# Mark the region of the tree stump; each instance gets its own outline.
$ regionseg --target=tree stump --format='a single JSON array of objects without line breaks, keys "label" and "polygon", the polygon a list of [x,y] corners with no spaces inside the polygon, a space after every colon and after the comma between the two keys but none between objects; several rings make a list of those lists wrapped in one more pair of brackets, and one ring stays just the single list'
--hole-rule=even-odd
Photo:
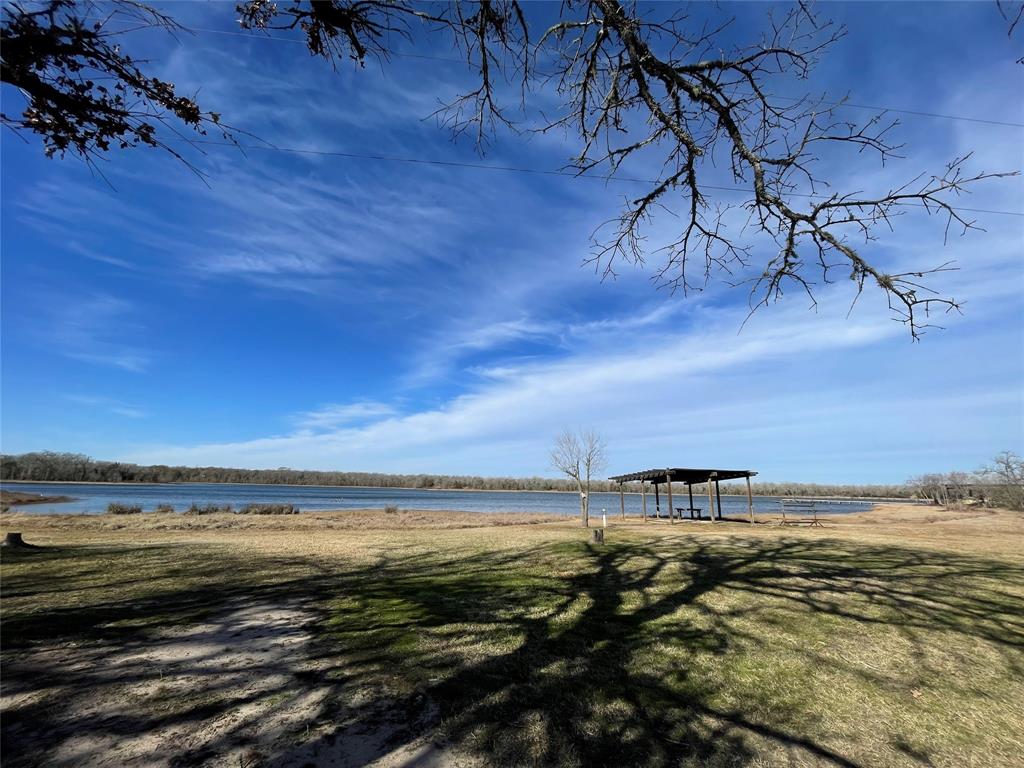
[{"label": "tree stump", "polygon": [[600,544],[604,543],[604,528],[598,528],[593,530],[593,534],[594,542]]},{"label": "tree stump", "polygon": [[25,549],[37,549],[37,546],[26,543],[23,539],[22,533],[18,532],[8,532],[2,542],[0,542],[0,546],[5,547]]}]

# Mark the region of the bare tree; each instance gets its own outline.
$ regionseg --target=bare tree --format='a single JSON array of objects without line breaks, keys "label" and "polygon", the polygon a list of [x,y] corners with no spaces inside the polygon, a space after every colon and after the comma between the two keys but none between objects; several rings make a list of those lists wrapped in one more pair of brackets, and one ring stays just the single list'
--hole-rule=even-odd
[{"label": "bare tree", "polygon": [[995,457],[992,463],[973,472],[954,471],[942,474],[930,474],[910,479],[908,484],[919,498],[928,498],[936,504],[948,507],[956,507],[970,499],[975,503],[984,503],[1024,512],[1024,459],[1011,451],[1004,451]]},{"label": "bare tree", "polygon": [[[948,261],[899,272],[887,270],[872,254],[872,242],[911,210],[939,216],[947,234],[979,228],[957,204],[957,197],[982,180],[1014,175],[969,169],[969,156],[953,158],[939,173],[917,175],[905,183],[868,190],[838,187],[814,165],[829,147],[845,162],[873,156],[880,164],[898,156],[901,146],[890,136],[898,123],[880,114],[858,124],[839,117],[842,104],[820,97],[790,98],[777,94],[809,78],[816,63],[846,33],[799,3],[780,18],[769,16],[763,37],[738,47],[727,39],[731,18],[712,25],[694,20],[674,5],[644,6],[612,0],[562,3],[559,20],[534,36],[523,7],[515,0],[484,0],[430,8],[394,0],[244,0],[237,6],[242,27],[256,31],[292,30],[303,35],[309,51],[337,66],[339,59],[388,61],[397,44],[412,44],[436,34],[448,35],[476,77],[475,86],[443,107],[436,115],[457,134],[471,134],[482,149],[495,127],[517,128],[517,117],[502,102],[506,84],[516,85],[518,109],[524,109],[530,89],[552,86],[561,97],[562,113],[541,119],[540,131],[565,130],[580,138],[581,150],[571,163],[577,172],[615,176],[631,161],[657,161],[661,170],[644,193],[625,200],[620,213],[595,235],[591,264],[606,278],[614,277],[621,261],[637,264],[657,255],[656,283],[675,291],[702,290],[714,280],[748,287],[751,313],[794,288],[815,301],[816,290],[842,276],[854,283],[854,304],[867,286],[882,292],[892,312],[917,340],[935,313],[959,312],[959,301],[930,289],[927,277],[956,268]],[[4,19],[4,81],[17,85],[32,98],[24,119],[7,124],[43,133],[49,148],[103,149],[111,133],[86,112],[82,128],[61,126],[61,100],[48,105],[45,119],[35,118],[37,96],[8,71],[7,53],[21,26],[36,17],[15,4]],[[80,38],[63,43],[58,56],[44,47],[29,48],[29,59],[40,55],[55,74],[49,79],[66,90],[93,89],[75,75]],[[198,129],[204,119],[192,102],[159,99],[162,83],[144,81],[135,92]],[[667,244],[648,244],[649,223],[659,209],[678,216],[681,224]],[[125,118],[110,129],[134,143],[152,143],[151,122]],[[126,70],[102,48],[86,62],[131,83],[138,79],[132,65]],[[739,203],[714,203],[717,167],[728,167]],[[51,0],[49,8],[67,13],[68,0]],[[119,0],[118,5],[156,14],[139,3]],[[114,105],[114,118],[120,118],[127,107]],[[170,24],[158,14],[147,23]]]},{"label": "bare tree", "polygon": [[606,443],[600,434],[592,430],[574,432],[567,429],[558,435],[550,455],[552,468],[566,475],[576,484],[580,497],[581,525],[589,526],[589,504],[591,481],[593,477],[604,470],[606,466]]},{"label": "bare tree", "polygon": [[945,476],[937,473],[932,473],[913,477],[907,480],[907,484],[912,490],[914,498],[927,499],[935,505],[945,505],[947,500]]},{"label": "bare tree", "polygon": [[1024,458],[1011,451],[1004,451],[995,457],[991,465],[987,466],[981,470],[982,475],[991,480],[995,487],[996,502],[1010,509],[1024,511]]}]

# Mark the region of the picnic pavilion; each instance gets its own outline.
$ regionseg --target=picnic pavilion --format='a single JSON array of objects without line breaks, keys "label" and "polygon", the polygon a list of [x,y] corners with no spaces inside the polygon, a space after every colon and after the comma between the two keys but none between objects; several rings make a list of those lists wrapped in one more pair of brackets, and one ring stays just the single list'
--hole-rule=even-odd
[{"label": "picnic pavilion", "polygon": [[[693,485],[703,486],[706,482],[708,502],[708,511],[711,522],[715,522],[717,505],[717,519],[722,520],[721,502],[718,482],[746,478],[749,520],[753,523],[753,505],[750,478],[758,473],[755,471],[745,470],[684,468],[665,468],[663,469],[650,469],[608,478],[619,485],[621,514],[625,518],[624,498],[625,482],[640,482],[641,486],[643,517],[645,521],[648,517],[646,496],[648,482],[654,487],[656,517],[661,517],[659,485],[665,484],[667,493],[668,515],[670,523],[674,523],[677,512],[681,521],[685,512],[689,513],[689,519],[703,519],[700,507],[694,507]],[[685,483],[687,487],[688,507],[673,507],[672,483]]]}]

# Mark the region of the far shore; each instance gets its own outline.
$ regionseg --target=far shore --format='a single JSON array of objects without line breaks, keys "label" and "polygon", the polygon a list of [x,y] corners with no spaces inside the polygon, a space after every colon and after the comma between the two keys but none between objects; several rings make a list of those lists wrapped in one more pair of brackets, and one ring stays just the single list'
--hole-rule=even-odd
[{"label": "far shore", "polygon": [[[488,489],[466,488],[423,488],[404,486],[317,485],[313,484],[267,483],[252,482],[248,483],[196,481],[154,482],[137,482],[26,480],[0,480],[2,486],[15,485],[58,485],[133,486],[186,486],[199,485],[222,486],[253,486],[342,489],[351,488],[373,490],[486,493],[541,493],[579,495],[577,491],[564,491],[545,489]],[[840,501],[902,503],[928,503],[927,501],[898,497],[830,496],[823,495],[798,498],[813,498],[825,501],[833,500]],[[731,493],[721,492],[721,497],[746,498],[746,493]],[[624,491],[625,495],[641,496],[641,492],[634,491]],[[788,496],[773,496],[754,494],[763,498],[788,498]],[[591,494],[603,493],[618,494],[615,490],[609,491],[591,491]],[[57,503],[51,497],[43,500]],[[63,501],[71,501],[75,499],[64,497]],[[674,487],[683,484],[674,482]]]},{"label": "far shore", "polygon": [[[125,515],[105,513],[37,515],[12,509],[0,515],[0,528],[9,529],[12,524],[32,528],[191,530],[200,529],[264,529],[273,530],[349,528],[390,529],[412,527],[444,528],[479,527],[549,523],[579,525],[579,515],[544,512],[493,512],[404,508],[390,513],[378,508],[313,510],[289,514],[260,515],[223,512],[195,515],[181,511],[161,513],[150,511]],[[630,514],[623,518],[618,513],[605,515],[608,527],[635,524],[684,528],[750,527],[747,514],[729,515],[717,521],[660,518],[649,514],[645,521],[640,515]],[[925,515],[919,505],[876,504],[868,510],[823,518],[826,522],[892,522],[894,513],[909,513],[914,520],[936,520],[935,515]],[[769,523],[773,528],[777,519],[772,513],[758,512],[755,516],[756,528]],[[602,515],[591,512],[589,528],[602,528]],[[955,517],[964,517],[960,510]]]}]

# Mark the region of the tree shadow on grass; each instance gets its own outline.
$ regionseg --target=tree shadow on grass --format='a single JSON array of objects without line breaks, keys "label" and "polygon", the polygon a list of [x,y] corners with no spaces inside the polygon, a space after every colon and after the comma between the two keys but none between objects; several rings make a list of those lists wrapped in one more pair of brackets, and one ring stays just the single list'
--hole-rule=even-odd
[{"label": "tree shadow on grass", "polygon": [[[808,538],[737,538],[653,539],[595,547],[579,542],[496,552],[452,553],[386,549],[374,567],[282,557],[249,561],[199,548],[184,566],[193,583],[182,588],[166,577],[139,596],[137,573],[108,574],[107,594],[127,596],[5,616],[5,697],[56,686],[62,703],[32,698],[4,714],[4,758],[14,765],[32,763],[59,739],[98,727],[117,737],[186,730],[235,713],[237,722],[176,746],[176,764],[197,765],[251,747],[248,759],[274,765],[363,764],[431,737],[492,765],[740,765],[750,763],[766,747],[821,764],[859,765],[830,745],[818,713],[768,688],[735,689],[728,665],[827,619],[848,632],[871,628],[900,634],[927,665],[929,633],[940,633],[951,642],[985,643],[998,651],[1008,668],[1019,673],[1024,626],[1020,610],[1023,569],[978,557]],[[183,639],[197,650],[172,671],[176,679],[192,680],[202,699],[162,708],[149,701],[101,720],[79,705],[103,693],[153,685],[158,670],[125,663],[125,651],[143,650],[170,629],[203,620],[203,631]],[[217,668],[218,643],[235,624],[238,605],[293,606],[307,617],[312,638],[298,655],[277,654],[227,672]],[[98,574],[89,557],[78,557],[82,580],[56,575],[7,579],[5,593],[25,597],[67,587],[86,591]],[[82,664],[59,670],[32,648],[55,635],[83,643]],[[179,572],[183,548],[150,548],[144,558],[150,573]],[[99,761],[110,743],[99,741],[76,753],[80,765]],[[287,621],[264,632],[271,644],[289,637]],[[254,724],[276,718],[285,724],[272,734]],[[865,668],[850,664],[843,673],[870,678]],[[815,652],[798,647],[788,651],[815,662]],[[284,715],[302,711],[305,728]],[[281,677],[281,685],[246,684]]]}]

